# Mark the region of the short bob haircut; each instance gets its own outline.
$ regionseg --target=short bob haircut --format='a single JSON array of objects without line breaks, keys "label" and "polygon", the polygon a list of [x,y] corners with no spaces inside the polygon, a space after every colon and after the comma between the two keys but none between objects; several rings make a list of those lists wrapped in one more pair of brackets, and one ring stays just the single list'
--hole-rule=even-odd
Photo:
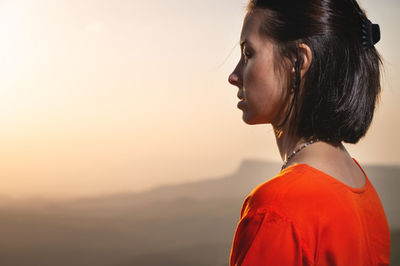
[{"label": "short bob haircut", "polygon": [[[327,139],[333,142],[357,143],[366,133],[371,123],[378,98],[381,90],[380,81],[380,68],[382,64],[381,57],[374,47],[364,50],[361,41],[361,19],[359,12],[365,13],[360,8],[356,0],[250,0],[246,10],[248,14],[256,9],[263,11],[264,17],[259,30],[261,34],[267,37],[274,43],[275,55],[279,60],[281,69],[285,69],[288,76],[290,68],[295,67],[295,84],[287,90],[293,89],[293,97],[282,125],[289,119],[289,134],[308,139],[314,138]],[[312,53],[312,63],[301,81],[300,70],[302,58],[299,54],[298,47],[302,43],[308,45]],[[292,67],[287,67],[288,60]]]}]

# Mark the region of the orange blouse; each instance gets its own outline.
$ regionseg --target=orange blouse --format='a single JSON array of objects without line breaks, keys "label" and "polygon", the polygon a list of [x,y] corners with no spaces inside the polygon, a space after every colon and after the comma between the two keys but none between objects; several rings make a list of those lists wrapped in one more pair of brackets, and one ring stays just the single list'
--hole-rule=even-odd
[{"label": "orange blouse", "polygon": [[364,172],[366,183],[363,188],[358,189],[348,186],[334,178],[306,164],[296,164],[280,172],[277,176],[255,188],[246,198],[241,211],[240,220],[237,227],[230,255],[230,266],[297,265],[389,265],[390,251],[390,236],[389,227],[383,207],[377,193]]}]

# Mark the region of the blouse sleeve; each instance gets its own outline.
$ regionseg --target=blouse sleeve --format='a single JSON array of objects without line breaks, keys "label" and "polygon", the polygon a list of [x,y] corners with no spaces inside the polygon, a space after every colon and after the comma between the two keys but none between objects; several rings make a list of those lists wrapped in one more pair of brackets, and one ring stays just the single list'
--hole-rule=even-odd
[{"label": "blouse sleeve", "polygon": [[230,260],[230,266],[241,266],[292,265],[310,265],[310,261],[305,255],[302,243],[299,234],[291,221],[286,217],[271,210],[269,211],[257,211],[252,214],[248,214],[241,219],[236,231],[233,243]]}]

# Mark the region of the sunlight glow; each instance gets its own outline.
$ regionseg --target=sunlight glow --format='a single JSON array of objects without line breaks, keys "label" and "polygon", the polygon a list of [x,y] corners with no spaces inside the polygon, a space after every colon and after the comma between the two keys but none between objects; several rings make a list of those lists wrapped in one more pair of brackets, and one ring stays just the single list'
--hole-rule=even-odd
[{"label": "sunlight glow", "polygon": [[[22,59],[22,52],[24,44],[27,40],[24,34],[24,11],[23,6],[15,2],[9,1],[0,3],[0,74],[5,76],[11,73],[17,69],[17,65]],[[3,85],[0,90],[4,88]]]}]

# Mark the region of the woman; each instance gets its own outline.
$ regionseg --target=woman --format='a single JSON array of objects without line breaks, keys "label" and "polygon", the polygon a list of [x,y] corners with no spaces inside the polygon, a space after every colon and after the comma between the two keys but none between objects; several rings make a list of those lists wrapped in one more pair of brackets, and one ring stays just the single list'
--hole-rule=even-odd
[{"label": "woman", "polygon": [[357,143],[365,134],[372,120],[376,102],[380,92],[380,57],[373,45],[380,39],[379,26],[370,22],[355,0],[250,0],[244,21],[240,41],[242,54],[239,63],[229,77],[229,82],[238,87],[239,107],[243,112],[243,120],[248,124],[269,123],[273,126],[279,151],[284,162],[280,174],[254,189],[245,200],[231,250],[230,265],[389,265],[390,247],[389,227],[380,199],[358,162],[349,155],[342,143]]}]

